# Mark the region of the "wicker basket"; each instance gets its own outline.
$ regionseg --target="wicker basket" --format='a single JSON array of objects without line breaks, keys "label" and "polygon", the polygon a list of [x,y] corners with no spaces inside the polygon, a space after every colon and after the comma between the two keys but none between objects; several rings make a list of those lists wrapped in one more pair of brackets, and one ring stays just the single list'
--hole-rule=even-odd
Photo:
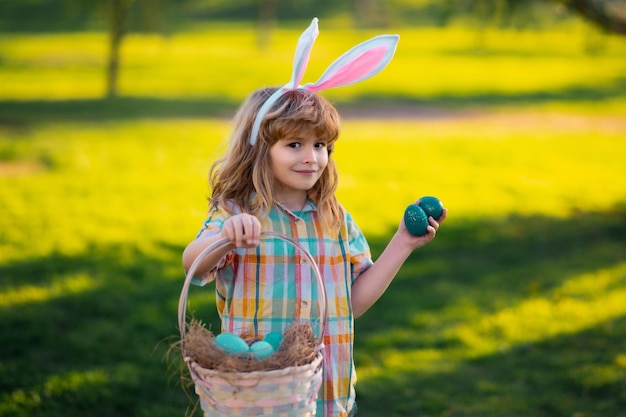
[{"label": "wicker basket", "polygon": [[226,372],[203,368],[185,354],[185,337],[187,328],[186,317],[186,309],[189,288],[193,277],[200,263],[212,252],[229,244],[229,240],[225,238],[220,239],[201,252],[188,271],[179,302],[178,316],[181,341],[182,354],[194,382],[196,392],[200,399],[205,417],[242,417],[261,416],[284,417],[313,417],[316,413],[316,398],[322,382],[323,361],[322,348],[323,334],[327,319],[327,299],[322,278],[314,259],[308,251],[296,241],[278,233],[270,232],[261,232],[261,238],[282,240],[296,247],[307,260],[313,270],[317,283],[320,318],[320,327],[318,343],[318,352],[312,361],[308,364],[267,371],[239,372]]}]

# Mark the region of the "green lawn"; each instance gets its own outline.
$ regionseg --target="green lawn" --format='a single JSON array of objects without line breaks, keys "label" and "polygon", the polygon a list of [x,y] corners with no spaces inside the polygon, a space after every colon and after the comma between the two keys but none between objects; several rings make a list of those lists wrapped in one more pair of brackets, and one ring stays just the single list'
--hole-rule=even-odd
[{"label": "green lawn", "polygon": [[[488,30],[480,36],[466,29],[402,29],[398,53],[391,65],[375,79],[327,94],[346,117],[335,157],[341,173],[339,197],[368,235],[374,254],[380,254],[408,203],[425,194],[440,196],[450,213],[435,242],[413,254],[383,298],[357,324],[358,416],[545,417],[626,417],[626,176],[626,41],[595,35],[592,54],[586,29],[572,25],[545,33]],[[0,39],[0,387],[0,417],[181,416],[192,403],[181,388],[176,355],[165,359],[170,343],[175,342],[177,302],[182,285],[181,252],[200,227],[206,211],[206,174],[230,129],[227,118],[251,88],[288,81],[296,31],[280,30],[271,50],[257,51],[252,29],[223,27],[165,37],[133,35],[125,46],[120,99],[102,100],[105,34],[3,35]],[[350,46],[374,33],[329,31],[322,28],[305,81],[317,79],[324,66]],[[194,287],[190,306],[196,317],[215,322],[212,291]]]}]

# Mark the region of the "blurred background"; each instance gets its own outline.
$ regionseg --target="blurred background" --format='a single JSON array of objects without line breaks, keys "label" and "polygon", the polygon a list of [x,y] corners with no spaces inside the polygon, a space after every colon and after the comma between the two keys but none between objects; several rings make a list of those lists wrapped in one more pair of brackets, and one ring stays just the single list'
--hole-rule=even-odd
[{"label": "blurred background", "polygon": [[[315,16],[321,30],[303,81],[314,82],[332,61],[355,44],[383,32],[400,34],[398,49],[390,65],[376,77],[352,86],[321,93],[337,106],[344,123],[334,156],[340,171],[338,197],[366,234],[376,258],[396,230],[406,206],[424,195],[438,195],[450,212],[435,241],[412,254],[383,298],[356,323],[357,400],[361,417],[399,416],[458,417],[626,417],[626,65],[626,1],[613,0],[320,0],[316,1],[126,0],[32,0],[0,4],[0,417],[157,416],[200,415],[176,350],[178,301],[184,278],[180,256],[206,219],[209,165],[223,152],[236,108],[253,89],[288,82],[297,38]],[[212,285],[190,290],[189,311],[218,330]]]}]

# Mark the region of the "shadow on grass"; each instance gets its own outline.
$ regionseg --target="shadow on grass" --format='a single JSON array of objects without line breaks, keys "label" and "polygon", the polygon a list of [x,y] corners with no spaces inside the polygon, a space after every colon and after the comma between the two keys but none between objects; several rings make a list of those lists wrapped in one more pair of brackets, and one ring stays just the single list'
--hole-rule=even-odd
[{"label": "shadow on grass", "polygon": [[[190,403],[181,386],[179,353],[174,350],[168,353],[171,344],[177,341],[177,305],[184,278],[179,260],[183,247],[155,243],[154,250],[144,251],[131,244],[111,246],[89,245],[79,257],[53,254],[48,257],[0,266],[1,288],[11,288],[27,297],[34,296],[38,301],[20,302],[20,295],[8,296],[0,309],[0,330],[3,340],[0,348],[0,416],[137,416],[141,415],[160,416],[183,415]],[[210,323],[217,322],[212,291],[198,288],[194,305],[188,309]]]},{"label": "shadow on grass", "polygon": [[[437,311],[452,303],[463,301],[470,295],[482,313],[489,314],[505,306],[541,292],[547,292],[559,286],[567,279],[585,272],[613,266],[626,260],[626,203],[622,203],[605,212],[577,212],[564,219],[542,216],[511,215],[505,218],[485,219],[464,219],[447,221],[434,241],[427,246],[414,252],[404,265],[390,290],[393,295],[386,295],[372,308],[379,319],[392,321],[397,326],[409,325],[411,313],[423,310]],[[377,319],[371,323],[366,319],[361,325],[363,329],[374,332],[388,328],[389,322],[377,328]],[[387,240],[369,240],[375,258],[382,252]],[[405,314],[397,314],[390,306],[403,304]],[[421,300],[418,305],[414,301],[417,296]]]},{"label": "shadow on grass", "polygon": [[[121,97],[114,99],[96,99],[16,101],[6,100],[0,102],[0,124],[17,127],[33,123],[60,121],[94,121],[125,120],[147,118],[231,118],[241,103],[225,97],[194,99],[169,99]],[[486,106],[538,104],[555,101],[578,102],[596,102],[626,97],[626,78],[618,78],[612,83],[602,87],[574,86],[567,89],[508,94],[498,93],[476,93],[464,95],[443,95],[424,98],[400,95],[362,95],[347,101],[336,100],[336,104],[340,111],[345,110],[347,117],[355,117],[359,109],[376,107],[383,109],[389,106],[403,106],[410,109],[428,107],[458,109]],[[403,117],[432,117],[416,111],[408,114],[403,113]]]},{"label": "shadow on grass", "polygon": [[121,97],[112,99],[82,99],[49,101],[45,100],[27,101],[0,101],[0,123],[12,125],[66,121],[94,122],[114,120],[130,120],[146,118],[211,118],[218,117],[231,118],[239,104],[224,98],[190,99],[168,99]]},{"label": "shadow on grass", "polygon": [[566,102],[570,103],[599,102],[626,97],[626,77],[617,78],[603,86],[588,86],[584,85],[574,86],[560,90],[542,90],[507,94],[494,92],[459,94],[444,94],[422,98],[421,97],[397,95],[393,96],[387,94],[383,96],[373,95],[363,95],[354,103],[357,105],[362,102],[380,105],[391,104],[404,104],[422,107],[426,106],[459,109],[470,107],[482,107],[510,105],[525,105],[540,104],[552,102]]},{"label": "shadow on grass", "polygon": [[[190,402],[181,389],[178,375],[163,358],[177,333],[177,306],[183,278],[179,260],[183,247],[155,242],[151,249],[142,249],[131,243],[114,246],[89,246],[78,256],[55,255],[0,266],[0,292],[8,294],[0,308],[0,416],[143,416],[183,415]],[[431,327],[409,320],[417,313],[425,311],[435,315],[456,303],[472,303],[480,314],[489,314],[497,309],[559,285],[569,277],[623,263],[626,240],[626,206],[619,206],[603,213],[578,213],[566,219],[514,216],[503,219],[479,219],[447,224],[434,243],[412,255],[384,297],[357,323],[357,367],[392,347],[401,353],[416,349],[453,347],[460,341],[450,340]],[[358,386],[360,414],[365,417],[384,416],[572,416],[577,409],[586,417],[623,416],[626,405],[624,376],[599,385],[581,382],[624,351],[626,318],[617,318],[592,329],[510,349],[504,352],[464,362],[454,369],[438,372],[402,372],[365,378]],[[214,315],[213,286],[194,291],[195,316],[205,318]],[[380,336],[397,328],[410,329],[421,335],[392,346],[380,342]],[[372,239],[373,252],[380,253],[385,242]],[[40,298],[36,301],[21,301],[17,293]],[[44,296],[32,288],[57,289]],[[466,318],[460,315],[447,318],[461,322]],[[66,284],[76,278],[77,285]]]},{"label": "shadow on grass", "polygon": [[[403,371],[366,377],[357,384],[359,416],[429,416],[488,417],[511,416],[546,417],[559,416],[626,417],[626,316],[615,317],[580,332],[512,346],[503,344],[499,352],[454,365],[465,347],[463,341],[451,337],[449,330],[455,326],[473,322],[524,302],[527,298],[548,295],[572,278],[622,265],[626,259],[626,205],[621,204],[606,212],[580,212],[563,219],[538,216],[526,217],[513,215],[503,219],[466,219],[443,225],[436,240],[426,247],[414,252],[382,298],[357,322],[356,367],[373,365],[384,368],[385,355],[399,355],[409,362],[415,352],[439,352],[445,357],[432,356],[433,365],[417,366],[424,371]],[[611,290],[626,289],[626,276],[617,276]],[[373,253],[380,253],[387,242],[371,241]]]},{"label": "shadow on grass", "polygon": [[504,416],[545,417],[622,417],[626,416],[626,370],[615,371],[617,358],[624,357],[624,339],[626,335],[626,317],[622,316],[575,334],[567,334],[536,343],[521,345],[510,350],[468,361],[450,371],[434,372],[396,372],[363,381],[357,386],[359,409],[359,415],[363,417],[382,416],[418,416],[495,417]]}]

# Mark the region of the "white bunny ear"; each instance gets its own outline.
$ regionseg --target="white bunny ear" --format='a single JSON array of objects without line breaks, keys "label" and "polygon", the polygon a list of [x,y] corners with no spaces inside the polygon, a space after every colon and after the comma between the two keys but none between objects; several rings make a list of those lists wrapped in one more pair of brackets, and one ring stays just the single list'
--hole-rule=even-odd
[{"label": "white bunny ear", "polygon": [[293,63],[292,76],[290,82],[284,86],[278,89],[275,93],[270,96],[259,110],[254,122],[249,140],[250,144],[254,145],[256,141],[262,120],[272,106],[286,91],[298,88],[303,77],[305,71],[307,67],[313,44],[319,34],[318,23],[318,18],[314,18],[309,26],[300,36],[297,45]]},{"label": "white bunny ear", "polygon": [[319,33],[318,24],[318,19],[314,18],[309,26],[301,35],[298,41],[294,58],[292,77],[289,83],[284,87],[291,89],[296,89],[300,84],[307,66],[313,45]]},{"label": "white bunny ear", "polygon": [[309,26],[300,36],[296,49],[293,65],[292,76],[290,82],[277,90],[266,100],[259,110],[252,125],[249,141],[251,145],[255,144],[263,118],[278,99],[289,90],[304,89],[313,92],[331,88],[353,84],[373,76],[382,70],[389,62],[393,56],[399,39],[399,35],[380,35],[358,45],[349,50],[332,63],[316,83],[299,86],[307,66],[313,45],[319,33],[318,24],[318,19],[314,18]]},{"label": "white bunny ear", "polygon": [[362,81],[375,75],[385,68],[392,58],[395,52],[397,44],[399,40],[399,35],[380,35],[357,45],[342,55],[329,66],[317,82],[306,84],[303,88],[312,92],[323,90],[331,88],[350,85]]}]

